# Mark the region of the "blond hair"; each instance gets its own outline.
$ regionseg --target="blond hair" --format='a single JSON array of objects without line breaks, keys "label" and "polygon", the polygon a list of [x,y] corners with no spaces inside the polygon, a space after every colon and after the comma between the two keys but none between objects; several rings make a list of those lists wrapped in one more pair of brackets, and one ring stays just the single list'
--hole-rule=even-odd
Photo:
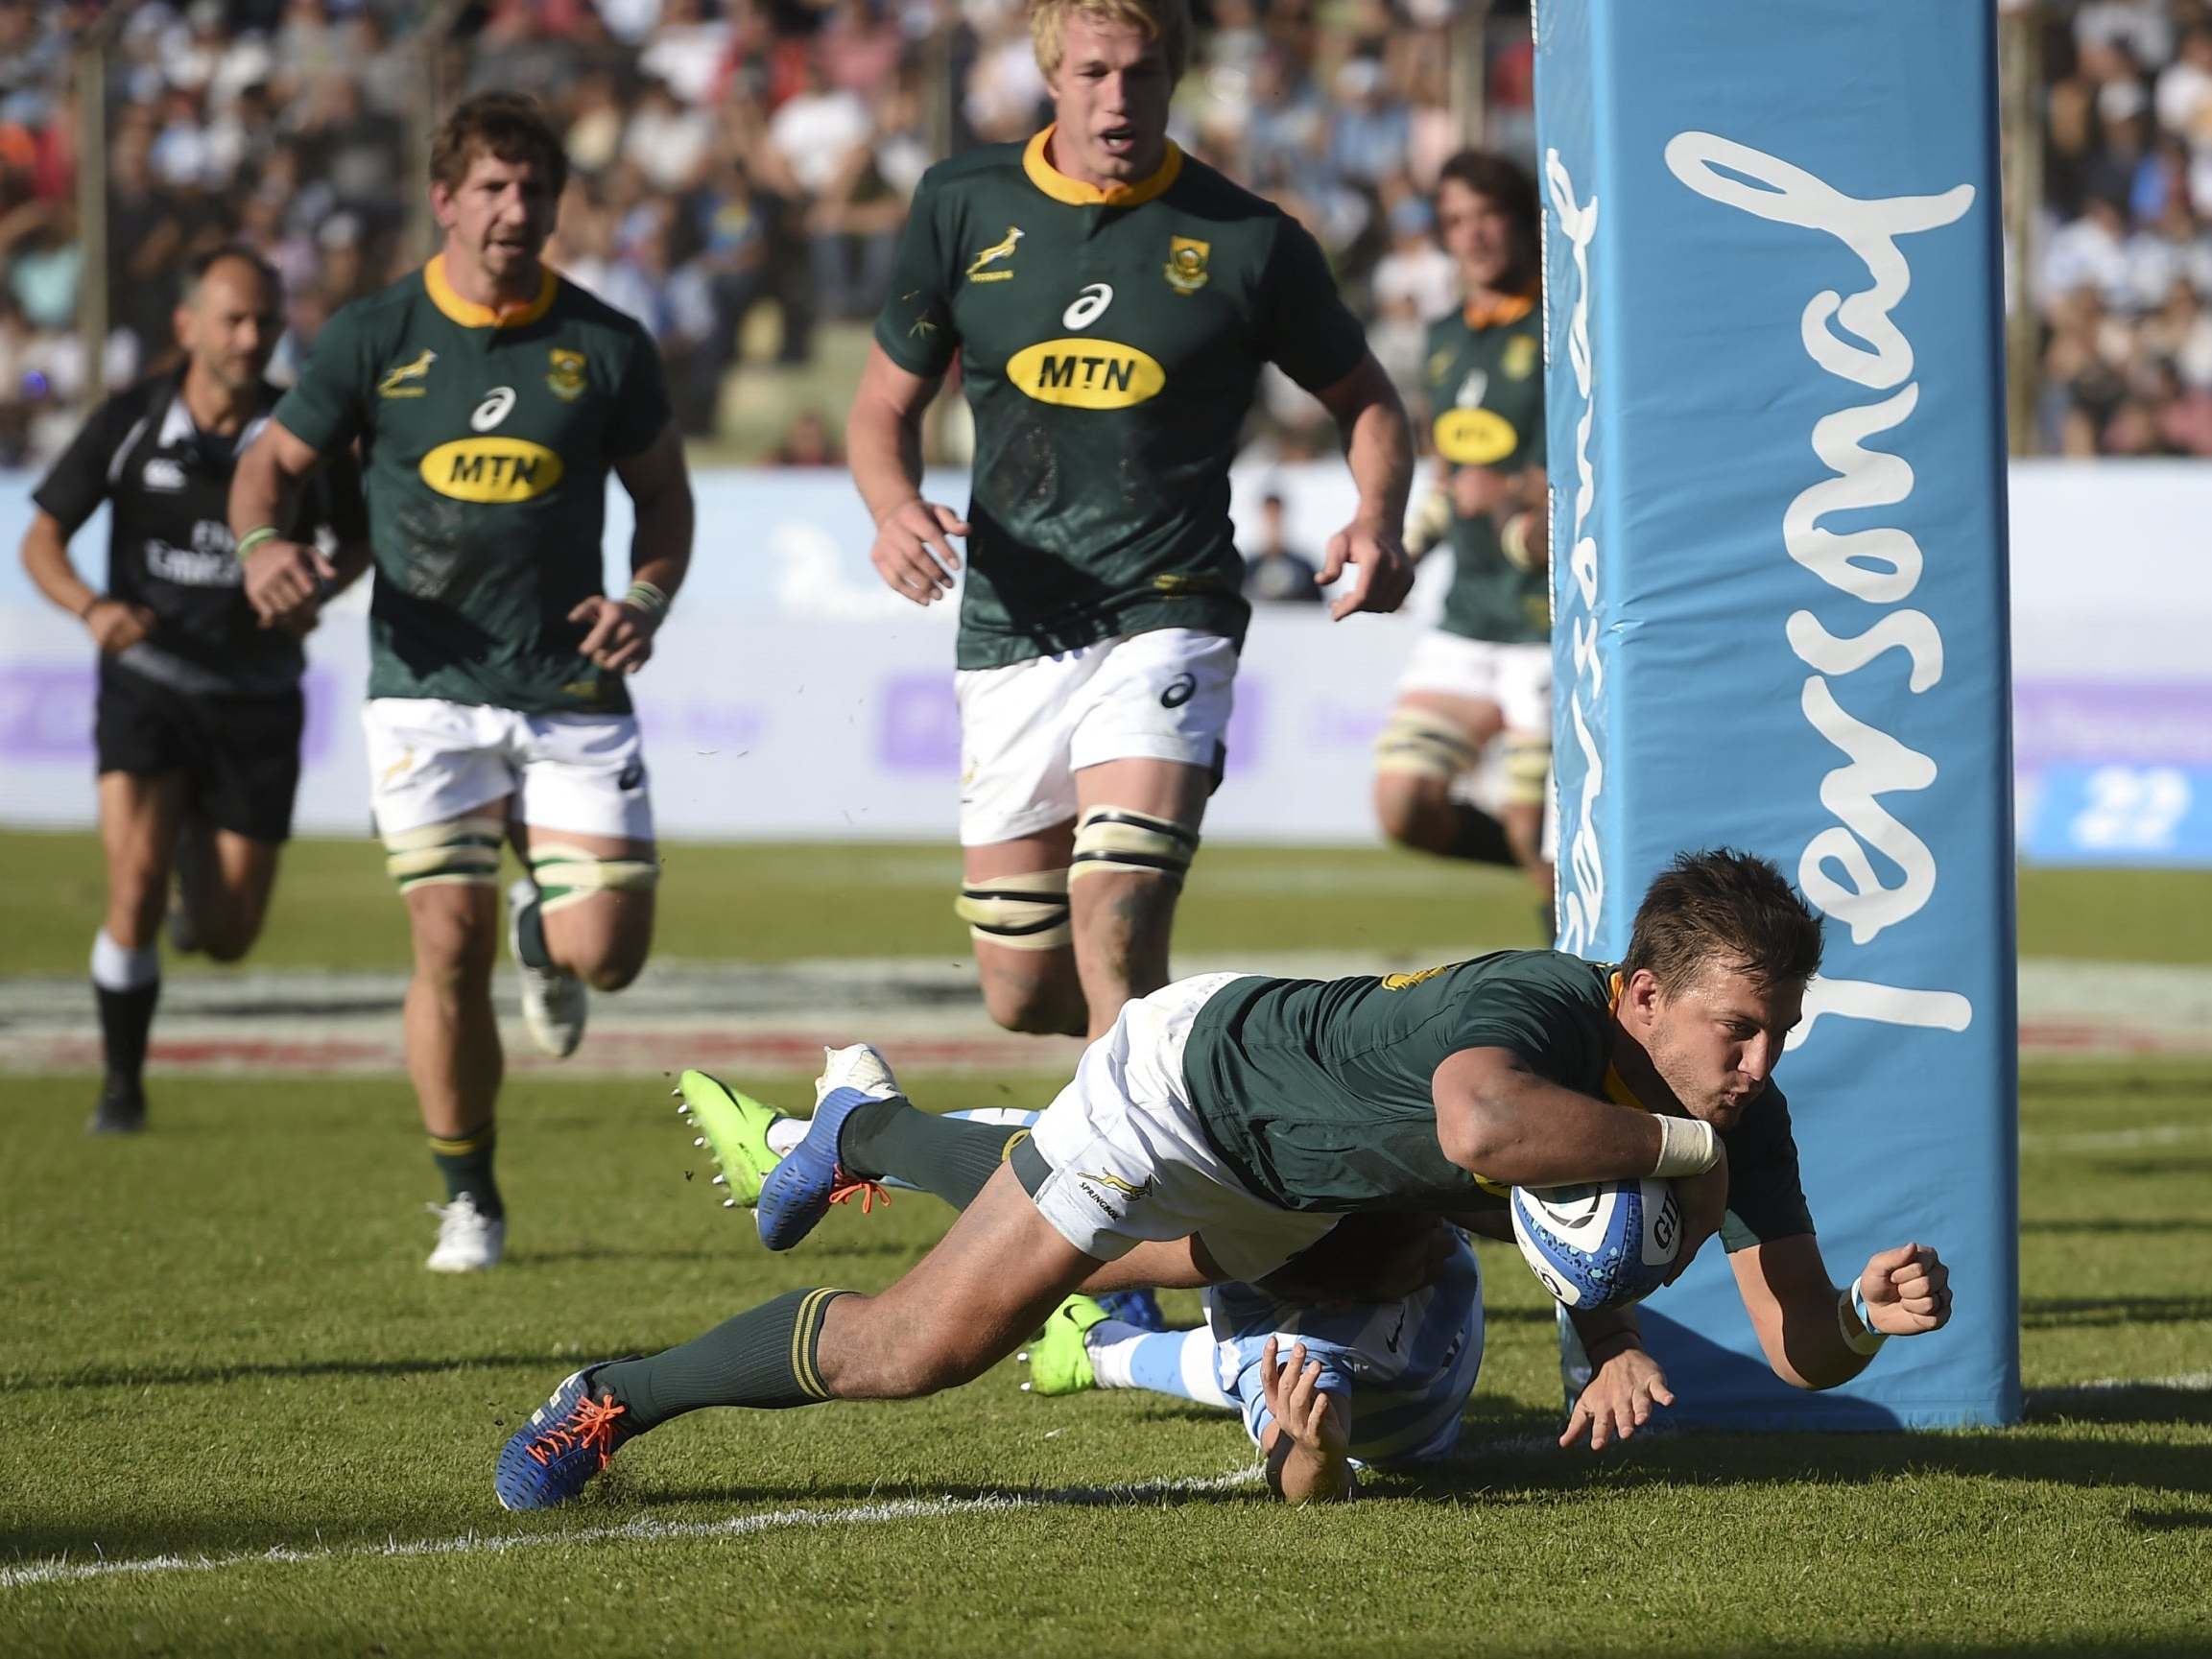
[{"label": "blond hair", "polygon": [[1069,16],[1079,16],[1096,25],[1137,29],[1156,45],[1173,81],[1180,81],[1189,61],[1191,27],[1187,0],[1030,0],[1028,16],[1036,62],[1048,81],[1059,71],[1064,55],[1064,29]]}]

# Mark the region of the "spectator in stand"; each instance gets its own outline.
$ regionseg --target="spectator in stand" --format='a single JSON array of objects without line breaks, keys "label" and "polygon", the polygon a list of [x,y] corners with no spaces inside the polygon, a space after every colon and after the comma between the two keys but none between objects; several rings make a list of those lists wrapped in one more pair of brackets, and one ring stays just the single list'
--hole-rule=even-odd
[{"label": "spectator in stand", "polygon": [[1251,545],[1242,550],[1247,567],[1241,589],[1247,598],[1256,602],[1319,604],[1323,597],[1318,579],[1318,568],[1310,557],[1290,548],[1287,538],[1287,516],[1284,497],[1271,488],[1262,499],[1259,530]]},{"label": "spectator in stand", "polygon": [[782,440],[767,459],[767,464],[779,467],[842,467],[844,463],[844,452],[832,435],[825,417],[819,410],[809,408],[797,414],[788,426]]}]

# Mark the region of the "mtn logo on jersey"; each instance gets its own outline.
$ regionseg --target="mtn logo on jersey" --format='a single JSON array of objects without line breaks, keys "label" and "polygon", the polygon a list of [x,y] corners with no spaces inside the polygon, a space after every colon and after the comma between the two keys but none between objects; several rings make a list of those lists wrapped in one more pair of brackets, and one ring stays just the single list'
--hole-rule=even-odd
[{"label": "mtn logo on jersey", "polygon": [[564,469],[559,455],[535,443],[514,438],[477,438],[447,442],[432,450],[420,462],[419,473],[424,483],[442,496],[472,503],[520,503],[546,494],[560,483]]},{"label": "mtn logo on jersey", "polygon": [[1481,407],[1448,410],[1436,418],[1433,431],[1435,451],[1447,462],[1458,465],[1489,466],[1503,462],[1520,446],[1520,437],[1512,423],[1495,412]]},{"label": "mtn logo on jersey", "polygon": [[1010,225],[1006,237],[1000,242],[979,251],[965,273],[968,279],[978,282],[989,282],[1010,280],[1016,274],[1012,270],[987,271],[984,268],[1012,259],[1024,232],[1017,226]]},{"label": "mtn logo on jersey", "polygon": [[1095,410],[1130,408],[1152,399],[1166,386],[1166,372],[1155,359],[1136,348],[1106,340],[1064,338],[1035,344],[1014,354],[1006,367],[1007,379],[1031,399],[1049,404]]},{"label": "mtn logo on jersey", "polygon": [[378,386],[379,395],[387,398],[418,397],[426,395],[426,381],[431,367],[438,358],[435,349],[425,348],[414,361],[393,367],[388,371]]}]

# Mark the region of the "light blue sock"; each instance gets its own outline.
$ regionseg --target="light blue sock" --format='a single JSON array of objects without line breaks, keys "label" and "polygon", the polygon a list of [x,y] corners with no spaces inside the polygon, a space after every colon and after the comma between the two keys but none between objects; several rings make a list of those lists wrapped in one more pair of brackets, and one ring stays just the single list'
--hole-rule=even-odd
[{"label": "light blue sock", "polygon": [[1157,1333],[1108,1319],[1093,1325],[1085,1335],[1085,1344],[1098,1386],[1103,1388],[1141,1388],[1211,1406],[1234,1409],[1239,1403],[1220,1387],[1215,1363],[1218,1345],[1207,1328]]}]

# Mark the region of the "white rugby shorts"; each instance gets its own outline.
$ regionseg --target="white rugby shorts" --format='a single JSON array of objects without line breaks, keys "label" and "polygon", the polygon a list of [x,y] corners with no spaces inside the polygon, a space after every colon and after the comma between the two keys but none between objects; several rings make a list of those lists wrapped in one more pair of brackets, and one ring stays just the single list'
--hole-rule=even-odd
[{"label": "white rugby shorts", "polygon": [[1219,1266],[1235,1279],[1255,1280],[1271,1272],[1331,1230],[1341,1217],[1282,1209],[1247,1190],[1213,1149],[1187,1097],[1182,1063],[1191,1025],[1201,1006],[1240,975],[1219,972],[1179,981],[1125,1005],[1113,1027],[1085,1050],[1075,1077],[1035,1123],[1029,1146],[1049,1171],[1029,1190],[1041,1214],[1077,1249],[1102,1260],[1116,1260],[1143,1241],[1171,1241],[1197,1234]]},{"label": "white rugby shorts", "polygon": [[634,715],[535,714],[432,699],[372,699],[363,710],[377,831],[385,839],[463,817],[494,800],[513,796],[512,818],[535,829],[652,841],[654,825],[641,739]]},{"label": "white rugby shorts", "polygon": [[1236,651],[1223,635],[1186,628],[1167,628],[1113,637],[1077,650],[994,668],[956,672],[956,689],[962,727],[960,841],[969,847],[1018,839],[1069,820],[1078,814],[1075,771],[1112,760],[1138,758],[1177,762],[1218,771],[1225,759],[1225,735],[1232,710]]},{"label": "white rugby shorts", "polygon": [[1396,693],[1428,692],[1492,703],[1500,709],[1506,731],[1549,737],[1552,729],[1552,652],[1549,644],[1498,644],[1436,629],[1422,636],[1396,686]]}]

